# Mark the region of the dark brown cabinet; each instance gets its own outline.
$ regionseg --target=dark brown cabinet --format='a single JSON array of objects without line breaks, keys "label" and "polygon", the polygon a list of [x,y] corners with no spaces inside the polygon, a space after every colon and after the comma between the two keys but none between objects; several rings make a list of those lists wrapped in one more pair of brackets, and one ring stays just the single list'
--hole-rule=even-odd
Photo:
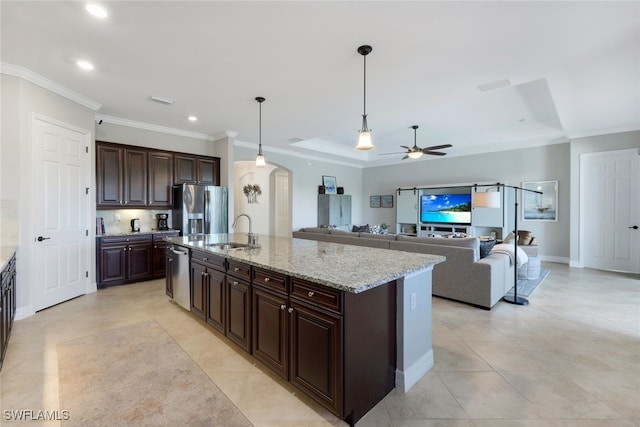
[{"label": "dark brown cabinet", "polygon": [[148,148],[96,141],[96,157],[97,209],[105,209],[117,207],[138,208],[172,208],[172,185],[182,183],[197,183],[209,185],[220,185],[220,158],[201,156],[165,151],[152,150]]},{"label": "dark brown cabinet", "polygon": [[191,289],[191,311],[221,333],[225,334],[226,318],[226,277],[225,273],[226,261],[224,258],[197,250],[193,250],[190,263],[191,273],[190,283]]},{"label": "dark brown cabinet", "polygon": [[243,280],[227,275],[227,315],[226,336],[246,351],[251,353],[251,284]]},{"label": "dark brown cabinet", "polygon": [[97,237],[97,284],[99,288],[165,277],[166,273],[166,243],[164,238],[169,236],[173,237],[178,236],[177,232],[171,233],[158,233],[136,234],[121,236],[105,236]]},{"label": "dark brown cabinet", "polygon": [[191,183],[197,183],[207,185],[219,185],[220,181],[220,159],[212,157],[202,157],[186,154],[176,153],[174,157],[174,184]]},{"label": "dark brown cabinet", "polygon": [[174,260],[173,255],[170,248],[166,248],[164,256],[165,256],[165,292],[168,297],[173,298],[173,278]]},{"label": "dark brown cabinet", "polygon": [[263,363],[284,378],[288,380],[289,368],[288,340],[289,328],[288,299],[286,295],[271,290],[254,283],[253,290],[253,355]]},{"label": "dark brown cabinet", "polygon": [[147,203],[147,151],[128,148],[115,144],[101,143],[96,145],[97,151],[96,155],[97,187],[97,206],[109,208],[116,207],[145,207]]},{"label": "dark brown cabinet", "polygon": [[226,314],[225,307],[226,283],[226,277],[224,273],[215,269],[209,271],[209,276],[207,292],[206,321],[207,323],[220,332],[224,333],[226,324],[225,318]]},{"label": "dark brown cabinet", "polygon": [[16,258],[14,254],[10,259],[6,266],[0,274],[0,370],[1,370],[4,358],[8,345],[15,316],[16,306]]},{"label": "dark brown cabinet", "polygon": [[206,266],[197,262],[191,262],[190,267],[190,311],[203,320],[205,319],[206,301],[206,288],[207,290],[209,280]]},{"label": "dark brown cabinet", "polygon": [[172,207],[172,198],[173,194],[172,190],[173,180],[173,153],[150,151],[148,154],[148,162],[149,166],[148,177],[148,206],[170,208]]}]

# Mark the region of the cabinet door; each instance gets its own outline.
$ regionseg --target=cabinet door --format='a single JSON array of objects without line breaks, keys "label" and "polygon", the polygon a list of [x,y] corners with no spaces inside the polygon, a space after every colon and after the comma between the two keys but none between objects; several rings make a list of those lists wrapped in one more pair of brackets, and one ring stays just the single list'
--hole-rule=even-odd
[{"label": "cabinet door", "polygon": [[207,300],[206,311],[206,322],[214,328],[224,334],[225,332],[225,295],[226,279],[224,273],[211,269],[207,269],[209,275],[207,283],[208,287],[206,296]]},{"label": "cabinet door", "polygon": [[219,163],[219,159],[211,158],[196,158],[197,176],[197,182],[204,185],[219,185],[220,177]]},{"label": "cabinet door", "polygon": [[167,266],[166,259],[166,248],[167,246],[165,242],[153,242],[153,248],[152,253],[153,255],[152,274],[154,278],[161,278],[165,277],[166,273]]},{"label": "cabinet door", "polygon": [[343,402],[342,395],[343,391],[342,334],[342,321],[340,316],[335,316],[302,304],[298,303],[291,299],[290,303],[292,311],[290,321],[291,332],[290,337],[290,382],[338,416],[342,417]]},{"label": "cabinet door", "polygon": [[194,156],[190,156],[181,154],[174,154],[174,184],[191,183],[195,183],[197,180],[197,171],[196,160]]},{"label": "cabinet door", "polygon": [[172,208],[173,165],[173,157],[172,153],[156,152],[151,151],[149,157],[148,206]]},{"label": "cabinet door", "polygon": [[153,257],[153,248],[151,243],[141,243],[139,244],[129,244],[127,258],[127,279],[131,281],[147,280],[153,277],[152,263]]},{"label": "cabinet door", "polygon": [[203,319],[205,319],[205,302],[206,287],[208,280],[207,271],[206,267],[198,263],[192,262],[190,266],[191,271],[190,273],[191,277],[190,284],[190,300],[191,312]]},{"label": "cabinet door", "polygon": [[252,293],[253,327],[253,355],[285,379],[288,379],[288,354],[287,349],[289,329],[288,325],[287,296],[272,292],[254,285]]},{"label": "cabinet door", "polygon": [[105,287],[110,285],[123,283],[126,279],[126,261],[128,249],[126,244],[117,245],[100,246],[99,251],[100,262],[99,277],[99,287]]},{"label": "cabinet door", "polygon": [[109,145],[105,145],[97,144],[96,163],[96,181],[97,187],[96,192],[98,207],[103,206],[121,206],[124,200],[123,193],[123,149]]},{"label": "cabinet door", "polygon": [[166,295],[173,299],[173,254],[169,253],[169,249],[165,249],[163,256],[165,257],[165,283]]},{"label": "cabinet door", "polygon": [[227,315],[226,334],[228,338],[237,344],[246,351],[250,353],[251,349],[251,335],[250,331],[251,323],[251,288],[250,284],[232,276],[227,276]]},{"label": "cabinet door", "polygon": [[124,151],[124,205],[128,207],[143,207],[147,205],[147,151],[126,149]]}]

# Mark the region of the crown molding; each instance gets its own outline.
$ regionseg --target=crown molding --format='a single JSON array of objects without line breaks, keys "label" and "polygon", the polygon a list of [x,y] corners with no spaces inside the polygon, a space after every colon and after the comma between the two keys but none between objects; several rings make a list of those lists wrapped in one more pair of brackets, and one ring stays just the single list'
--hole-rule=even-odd
[{"label": "crown molding", "polygon": [[[365,165],[349,162],[309,155],[303,154],[295,151],[274,147],[262,145],[262,150],[266,153],[277,153],[294,157],[340,165],[362,169],[366,167]],[[234,145],[240,147],[248,148],[258,150],[258,144],[238,140],[234,140]]]},{"label": "crown molding", "polygon": [[19,78],[26,81],[43,88],[77,103],[94,111],[98,111],[102,106],[101,104],[66,87],[52,81],[26,68],[12,64],[0,62],[0,73]]},{"label": "crown molding", "polygon": [[209,141],[214,141],[213,137],[209,135],[201,133],[189,131],[152,124],[121,118],[106,115],[96,114],[95,120],[117,125],[140,129],[162,133]]},{"label": "crown molding", "polygon": [[234,138],[237,136],[238,132],[229,130],[225,130],[216,134],[212,135],[212,140],[217,141],[226,138]]}]

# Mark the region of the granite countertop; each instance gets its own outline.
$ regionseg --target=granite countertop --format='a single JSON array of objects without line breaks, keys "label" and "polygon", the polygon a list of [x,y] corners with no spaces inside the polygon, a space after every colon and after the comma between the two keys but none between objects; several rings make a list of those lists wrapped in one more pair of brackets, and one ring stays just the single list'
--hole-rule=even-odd
[{"label": "granite countertop", "polygon": [[0,246],[0,271],[4,270],[4,269],[8,264],[12,257],[16,252],[17,250],[17,246]]},{"label": "granite countertop", "polygon": [[232,242],[247,243],[247,233],[238,234],[219,234],[199,236],[167,238],[168,242],[220,255],[228,258],[314,282],[349,292],[359,293],[412,273],[428,268],[445,261],[445,256],[415,253],[301,239],[263,235],[258,235],[260,248],[240,250],[222,250],[209,245],[222,242]]},{"label": "granite countertop", "polygon": [[156,234],[168,233],[179,232],[180,230],[173,229],[165,230],[156,230],[153,229],[149,230],[145,230],[138,232],[133,232],[129,231],[125,232],[120,231],[114,232],[108,232],[104,234],[98,235],[95,236],[98,237],[121,236],[137,235]]}]

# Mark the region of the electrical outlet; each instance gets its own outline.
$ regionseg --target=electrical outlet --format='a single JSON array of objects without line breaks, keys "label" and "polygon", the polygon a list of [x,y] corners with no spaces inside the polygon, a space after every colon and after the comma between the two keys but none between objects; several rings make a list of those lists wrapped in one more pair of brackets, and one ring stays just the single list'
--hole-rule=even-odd
[{"label": "electrical outlet", "polygon": [[415,293],[411,293],[410,296],[410,310],[412,311],[416,309],[417,301],[417,294]]}]

